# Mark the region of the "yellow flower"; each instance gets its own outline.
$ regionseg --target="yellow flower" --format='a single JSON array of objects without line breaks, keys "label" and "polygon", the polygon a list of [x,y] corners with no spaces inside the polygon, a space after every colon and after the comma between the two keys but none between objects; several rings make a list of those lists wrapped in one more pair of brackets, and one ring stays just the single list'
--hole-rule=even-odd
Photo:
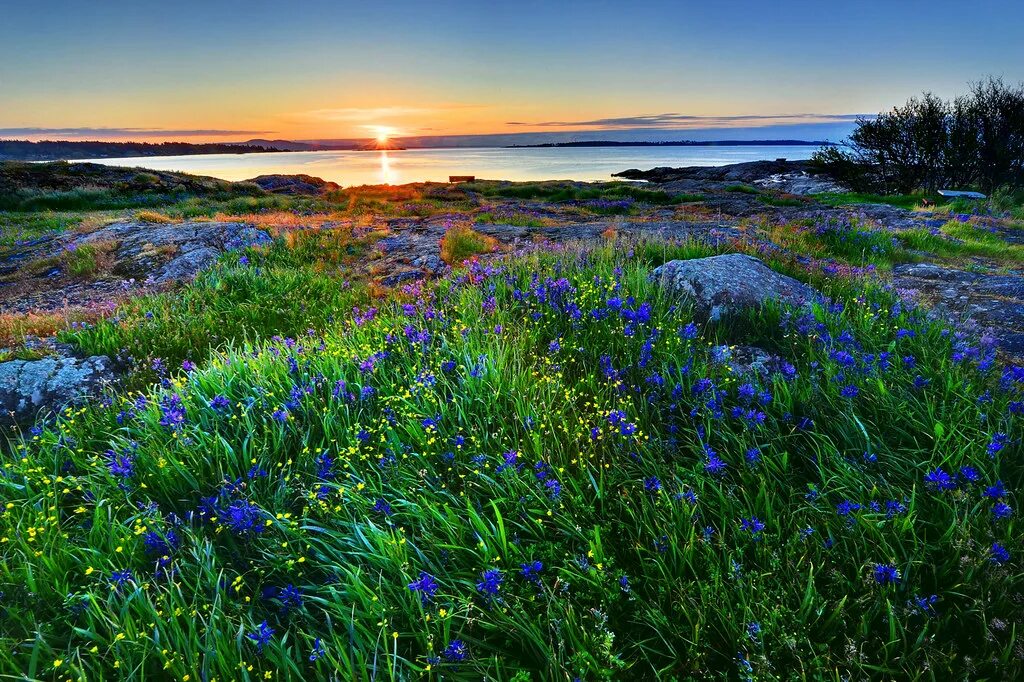
[{"label": "yellow flower", "polygon": [[53,663],[53,667],[55,668],[59,668],[63,664],[63,660],[61,659],[55,659]]}]

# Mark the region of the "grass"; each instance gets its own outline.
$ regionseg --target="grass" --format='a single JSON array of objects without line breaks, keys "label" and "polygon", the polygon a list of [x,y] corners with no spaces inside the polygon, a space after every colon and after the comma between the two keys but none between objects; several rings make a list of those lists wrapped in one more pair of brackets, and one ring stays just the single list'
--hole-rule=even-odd
[{"label": "grass", "polygon": [[928,199],[934,204],[941,203],[945,200],[938,196],[914,194],[906,195],[883,195],[864,193],[854,193],[824,193],[814,195],[814,200],[827,205],[836,206],[855,204],[885,204],[907,209],[918,208],[924,199]]},{"label": "grass", "polygon": [[[0,480],[7,506],[0,517],[0,580],[5,606],[0,668],[33,677],[112,678],[303,679],[674,679],[1015,678],[1023,672],[1019,655],[1021,546],[1014,519],[999,520],[996,497],[1013,500],[1024,477],[1020,458],[1022,378],[990,363],[988,348],[971,346],[878,289],[828,290],[837,300],[800,313],[772,307],[709,327],[648,279],[653,263],[670,256],[712,252],[701,243],[650,244],[538,254],[473,266],[417,294],[337,317],[319,333],[252,345],[230,345],[203,368],[144,391],[73,412],[19,443]],[[753,342],[787,358],[772,376],[739,376],[727,363],[728,346]],[[269,264],[223,267],[195,288],[208,294],[225,277],[250,278],[224,287],[244,307]],[[167,322],[162,334],[185,334]],[[1007,492],[985,493],[1000,480]]]},{"label": "grass", "polygon": [[741,184],[733,184],[724,188],[726,192],[741,193],[753,195],[757,195],[763,193],[757,188],[749,185]]},{"label": "grass", "polygon": [[557,202],[577,202],[631,200],[653,205],[669,205],[699,201],[704,198],[699,195],[675,194],[659,190],[651,190],[629,183],[614,182],[606,183],[578,183],[556,182],[507,183],[485,182],[466,183],[460,186],[465,191],[478,192],[484,196],[493,197],[500,197]]},{"label": "grass", "polygon": [[947,258],[980,257],[1011,263],[1019,263],[1024,257],[1024,246],[1009,243],[997,234],[970,223],[966,223],[952,219],[936,230],[920,228],[899,233],[899,240],[909,248]]},{"label": "grass", "polygon": [[484,224],[498,224],[525,227],[543,227],[551,223],[551,221],[524,211],[511,211],[496,210],[492,211],[486,211],[475,216],[474,222]]},{"label": "grass", "polygon": [[441,241],[441,257],[446,263],[454,265],[462,263],[471,258],[494,250],[497,243],[493,238],[476,232],[466,225],[460,224],[454,224],[447,229]]},{"label": "grass", "polygon": [[184,362],[204,363],[212,352],[237,344],[265,339],[277,334],[295,336],[326,327],[342,314],[370,300],[370,293],[356,265],[366,256],[378,234],[357,235],[345,229],[289,233],[268,247],[227,254],[216,267],[199,275],[193,283],[179,292],[158,293],[134,298],[118,307],[114,315],[91,324],[60,331],[59,340],[75,344],[84,354],[101,354],[122,359],[135,369],[130,384],[135,387],[177,373]]},{"label": "grass", "polygon": [[775,207],[797,207],[806,205],[809,200],[791,196],[780,196],[765,194],[758,195],[758,200],[765,205]]}]

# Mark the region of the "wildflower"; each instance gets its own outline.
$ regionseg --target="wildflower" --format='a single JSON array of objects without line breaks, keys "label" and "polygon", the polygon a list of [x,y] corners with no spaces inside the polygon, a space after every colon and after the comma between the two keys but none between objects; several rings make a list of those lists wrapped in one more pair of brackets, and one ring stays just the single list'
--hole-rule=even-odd
[{"label": "wildflower", "polygon": [[236,534],[241,535],[258,534],[262,532],[264,527],[263,523],[264,513],[258,506],[251,503],[247,500],[241,499],[232,502],[226,508],[222,508],[218,516],[220,521]]},{"label": "wildflower", "polygon": [[256,644],[258,653],[263,653],[263,647],[270,642],[275,632],[275,630],[269,626],[265,619],[257,627],[255,631],[246,635],[248,639],[252,640]]},{"label": "wildflower", "polygon": [[859,393],[859,389],[855,386],[851,384],[843,387],[840,391],[840,396],[844,398],[851,399],[856,397]]},{"label": "wildflower", "polygon": [[1013,512],[1012,507],[1004,502],[1000,501],[994,504],[991,510],[994,519],[999,520],[1004,520],[1009,518]]},{"label": "wildflower", "polygon": [[209,404],[210,408],[217,411],[221,411],[229,409],[231,404],[229,399],[222,395],[216,395],[210,400]]},{"label": "wildflower", "polygon": [[933,489],[940,491],[946,491],[955,489],[956,485],[952,477],[941,468],[937,468],[926,473],[924,479],[926,484]]},{"label": "wildflower", "polygon": [[446,647],[442,654],[446,661],[453,663],[461,662],[468,656],[468,648],[462,640],[457,639],[451,641]]},{"label": "wildflower", "polygon": [[477,590],[484,596],[489,598],[497,596],[504,578],[502,572],[497,569],[489,569],[482,574],[482,580],[477,583]]},{"label": "wildflower", "polygon": [[313,648],[309,656],[309,662],[315,662],[327,652],[323,646],[321,638],[315,638]]},{"label": "wildflower", "polygon": [[1004,485],[1001,480],[997,480],[994,485],[986,487],[982,494],[986,497],[995,500],[1001,499],[1007,495],[1007,492]]},{"label": "wildflower", "polygon": [[429,601],[436,593],[439,587],[434,577],[424,571],[421,571],[417,580],[407,585],[412,592],[419,593],[422,605],[426,605]]},{"label": "wildflower", "polygon": [[644,479],[644,487],[647,492],[654,494],[658,493],[661,489],[662,485],[660,481],[657,477],[650,477]]},{"label": "wildflower", "polygon": [[899,571],[895,566],[884,564],[876,564],[874,568],[873,574],[875,582],[881,585],[898,583],[901,576]]},{"label": "wildflower", "polygon": [[624,574],[619,577],[618,583],[619,581],[620,588],[623,592],[628,593],[631,591],[631,587],[629,581],[628,575]]},{"label": "wildflower", "polygon": [[117,477],[125,479],[132,477],[134,474],[134,457],[130,455],[124,455],[118,454],[113,450],[109,450],[105,453],[108,459],[107,467],[111,474]]},{"label": "wildflower", "polygon": [[741,519],[741,529],[750,533],[755,540],[759,540],[761,532],[766,528],[765,524],[756,517],[750,517]]},{"label": "wildflower", "polygon": [[374,504],[373,511],[386,517],[392,515],[392,509],[390,504],[382,498],[378,498]]},{"label": "wildflower", "polygon": [[1007,563],[1010,559],[1010,552],[1000,543],[997,542],[992,544],[990,551],[991,556],[990,560],[997,565]]},{"label": "wildflower", "polygon": [[907,604],[913,610],[928,616],[935,615],[935,610],[933,605],[938,601],[938,596],[934,594],[927,597],[923,597],[915,595]]},{"label": "wildflower", "polygon": [[135,579],[131,570],[125,569],[124,570],[114,571],[109,578],[109,582],[112,588],[119,589]]},{"label": "wildflower", "polygon": [[277,593],[277,598],[281,603],[281,609],[284,614],[293,609],[297,609],[302,607],[303,603],[303,594],[300,589],[291,584],[289,584]]},{"label": "wildflower", "polygon": [[176,429],[184,423],[186,418],[186,412],[181,397],[177,393],[163,398],[160,403],[162,414],[160,421],[160,425],[172,430]]},{"label": "wildflower", "polygon": [[987,447],[987,452],[989,457],[993,457],[1001,451],[1002,451],[1008,442],[1008,436],[1004,433],[998,432],[993,435],[991,440]]},{"label": "wildflower", "polygon": [[747,633],[749,638],[754,642],[758,642],[762,631],[761,625],[757,622],[752,622],[747,625]]},{"label": "wildflower", "polygon": [[540,573],[543,569],[543,562],[536,560],[531,562],[520,564],[520,575],[526,580],[537,586],[540,586]]}]

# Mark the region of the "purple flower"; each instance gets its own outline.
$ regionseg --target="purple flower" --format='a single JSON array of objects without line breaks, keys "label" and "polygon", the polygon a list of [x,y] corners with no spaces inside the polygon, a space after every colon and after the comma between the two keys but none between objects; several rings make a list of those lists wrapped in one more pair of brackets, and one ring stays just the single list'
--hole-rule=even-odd
[{"label": "purple flower", "polygon": [[468,654],[468,648],[462,640],[457,639],[451,641],[444,650],[442,654],[446,661],[453,663],[464,661]]},{"label": "purple flower", "polygon": [[1010,553],[1003,545],[997,542],[992,544],[990,551],[990,560],[996,564],[1004,564],[1010,560]]},{"label": "purple flower", "polygon": [[881,585],[898,583],[900,579],[900,572],[895,566],[884,564],[876,564],[873,572],[874,580]]},{"label": "purple flower", "polygon": [[482,580],[477,583],[477,590],[486,597],[491,598],[496,597],[499,593],[500,588],[503,581],[504,577],[501,571],[497,569],[490,569],[482,573]]},{"label": "purple flower", "polygon": [[926,484],[933,489],[940,491],[948,491],[957,488],[953,478],[941,468],[937,468],[926,473],[924,479]]},{"label": "purple flower", "polygon": [[439,587],[434,577],[424,571],[421,571],[417,580],[408,584],[408,588],[412,591],[419,594],[422,604],[426,605],[429,601],[436,593]]},{"label": "purple flower", "polygon": [[275,630],[269,626],[265,619],[257,627],[255,631],[246,635],[248,639],[252,640],[256,645],[259,653],[263,653],[263,647],[270,642],[275,632]]}]

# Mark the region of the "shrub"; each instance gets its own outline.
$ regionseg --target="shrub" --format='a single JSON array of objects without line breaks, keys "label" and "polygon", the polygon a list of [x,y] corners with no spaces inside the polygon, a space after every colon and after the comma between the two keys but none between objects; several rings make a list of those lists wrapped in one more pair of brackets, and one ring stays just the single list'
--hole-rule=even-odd
[{"label": "shrub", "polygon": [[975,186],[989,192],[1003,185],[1024,185],[1024,85],[1010,86],[992,77],[972,85],[969,93],[949,102],[927,93],[872,119],[860,118],[845,148],[828,147],[817,151],[811,159],[818,167],[857,191],[909,193],[918,190],[934,191],[944,186],[968,187]]},{"label": "shrub", "polygon": [[456,224],[450,226],[441,240],[441,258],[450,265],[460,264],[472,257],[492,251],[498,243],[493,238],[483,235],[462,224]]}]

